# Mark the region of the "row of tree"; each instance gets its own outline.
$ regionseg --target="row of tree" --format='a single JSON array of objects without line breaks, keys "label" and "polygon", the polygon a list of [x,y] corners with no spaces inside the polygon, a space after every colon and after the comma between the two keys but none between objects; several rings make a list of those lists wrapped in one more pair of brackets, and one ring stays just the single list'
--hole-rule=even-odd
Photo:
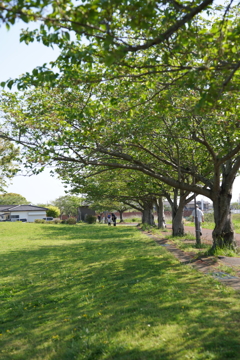
[{"label": "row of tree", "polygon": [[[35,164],[40,164],[40,171],[48,164],[54,165],[58,174],[78,192],[83,180],[94,176],[93,184],[83,185],[105,187],[98,177],[105,173],[107,185],[109,177],[129,179],[119,189],[126,202],[136,201],[134,190],[138,189],[138,197],[146,210],[155,202],[162,214],[160,198],[165,195],[173,209],[173,230],[175,234],[182,233],[182,208],[196,193],[207,197],[213,201],[215,226],[213,233],[213,248],[222,247],[235,248],[234,233],[230,212],[233,182],[239,171],[240,163],[239,87],[240,63],[239,7],[232,0],[225,6],[215,5],[211,0],[175,1],[120,1],[89,0],[78,5],[68,0],[22,1],[15,5],[9,0],[1,4],[2,13],[1,18],[9,27],[19,18],[26,22],[37,21],[41,23],[40,30],[24,31],[21,35],[21,41],[28,43],[36,39],[47,46],[57,45],[61,50],[60,56],[49,67],[45,64],[15,80],[10,79],[6,83],[10,88],[15,82],[20,90],[28,89],[20,94],[3,92],[1,104],[6,121],[1,135],[3,139],[11,140],[22,145],[26,166],[36,171]],[[144,218],[150,222],[150,210],[144,211]],[[161,214],[158,222],[161,226]]]}]

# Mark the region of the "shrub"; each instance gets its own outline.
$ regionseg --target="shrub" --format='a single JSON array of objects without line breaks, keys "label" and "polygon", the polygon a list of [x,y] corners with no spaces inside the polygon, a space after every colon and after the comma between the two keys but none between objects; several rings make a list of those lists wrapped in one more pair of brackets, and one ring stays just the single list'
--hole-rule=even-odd
[{"label": "shrub", "polygon": [[56,224],[60,224],[61,222],[61,220],[59,219],[55,219],[52,221]]},{"label": "shrub", "polygon": [[71,225],[76,224],[76,219],[71,217],[67,219],[66,222],[67,224]]},{"label": "shrub", "polygon": [[214,214],[212,213],[207,213],[205,214],[204,215],[204,221],[207,222],[214,222]]},{"label": "shrub", "polygon": [[60,214],[60,209],[58,207],[50,205],[51,206],[47,206],[48,210],[46,212],[47,217],[54,217],[54,218],[59,216]]},{"label": "shrub", "polygon": [[96,223],[96,219],[97,221],[96,216],[91,215],[87,215],[85,220],[86,220],[87,223],[90,224]]},{"label": "shrub", "polygon": [[35,219],[35,221],[33,222],[38,223],[42,223],[40,224],[45,223],[46,223],[46,221],[42,219]]}]

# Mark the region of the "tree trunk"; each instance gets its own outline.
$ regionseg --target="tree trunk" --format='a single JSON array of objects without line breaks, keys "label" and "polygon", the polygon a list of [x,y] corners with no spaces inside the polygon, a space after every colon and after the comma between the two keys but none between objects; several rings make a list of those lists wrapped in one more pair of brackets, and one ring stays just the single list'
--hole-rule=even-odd
[{"label": "tree trunk", "polygon": [[212,234],[213,238],[213,251],[217,248],[226,248],[234,250],[236,249],[236,245],[235,238],[231,216],[230,205],[232,196],[231,192],[225,193],[227,192],[220,192],[217,197],[213,198],[214,217],[215,223],[215,227]]},{"label": "tree trunk", "polygon": [[156,200],[156,204],[158,219],[158,229],[162,229],[166,228],[166,225],[164,211],[163,199],[162,196],[157,199]]},{"label": "tree trunk", "polygon": [[184,235],[184,231],[183,214],[183,207],[181,206],[177,206],[179,207],[174,207],[174,209],[172,209],[172,236],[182,236]]},{"label": "tree trunk", "polygon": [[168,200],[172,210],[172,236],[183,236],[184,234],[183,212],[184,207],[186,203],[186,198],[188,194],[189,193],[184,193],[179,195],[179,193],[178,189],[173,189],[174,196],[172,200],[168,194],[167,198]]},{"label": "tree trunk", "polygon": [[120,222],[123,222],[123,215],[124,211],[118,210],[120,218]]},{"label": "tree trunk", "polygon": [[154,217],[152,211],[153,207],[152,203],[148,202],[145,202],[144,204],[144,208],[142,212],[142,223],[146,223],[152,226],[154,225]]},{"label": "tree trunk", "polygon": [[77,209],[77,222],[81,221],[81,210],[79,206]]}]

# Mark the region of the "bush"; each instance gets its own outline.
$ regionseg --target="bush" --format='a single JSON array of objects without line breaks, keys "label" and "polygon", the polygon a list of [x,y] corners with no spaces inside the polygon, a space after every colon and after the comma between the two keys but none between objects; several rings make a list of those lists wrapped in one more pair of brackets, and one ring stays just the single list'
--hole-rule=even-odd
[{"label": "bush", "polygon": [[87,223],[90,224],[96,223],[97,218],[96,217],[96,216],[91,215],[87,215],[85,220],[86,220]]},{"label": "bush", "polygon": [[37,223],[41,223],[42,224],[47,222],[43,219],[35,219],[35,221],[33,222]]},{"label": "bush", "polygon": [[214,222],[214,214],[212,213],[205,213],[204,216],[204,221],[207,222]]},{"label": "bush", "polygon": [[75,222],[77,222],[75,218],[70,217],[70,219],[69,217],[66,221],[67,224],[72,225],[77,223]]},{"label": "bush", "polygon": [[60,214],[60,209],[58,207],[50,205],[51,206],[47,206],[48,210],[46,212],[47,217],[51,217],[55,218],[59,216]]},{"label": "bush", "polygon": [[60,224],[62,221],[59,219],[55,219],[52,221],[56,224]]}]

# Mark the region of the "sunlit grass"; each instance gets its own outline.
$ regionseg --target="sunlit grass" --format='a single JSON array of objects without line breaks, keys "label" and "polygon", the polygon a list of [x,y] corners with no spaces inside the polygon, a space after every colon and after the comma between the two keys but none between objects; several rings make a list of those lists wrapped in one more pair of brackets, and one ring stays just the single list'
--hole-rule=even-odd
[{"label": "sunlit grass", "polygon": [[224,287],[209,276],[204,276],[188,266],[181,265],[165,248],[160,246],[133,227],[110,227],[102,225],[55,225],[12,223],[0,223],[1,308],[0,317],[0,360],[160,360],[176,360],[187,359],[208,360],[239,359],[240,348],[239,337],[239,295],[232,290]]}]

